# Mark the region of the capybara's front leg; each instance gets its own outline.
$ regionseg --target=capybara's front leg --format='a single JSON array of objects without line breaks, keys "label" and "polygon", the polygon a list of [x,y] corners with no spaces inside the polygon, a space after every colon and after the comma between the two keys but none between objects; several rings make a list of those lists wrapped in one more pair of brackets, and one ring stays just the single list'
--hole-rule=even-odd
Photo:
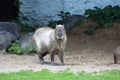
[{"label": "capybara's front leg", "polygon": [[114,64],[117,64],[117,56],[116,55],[112,55],[114,56]]},{"label": "capybara's front leg", "polygon": [[60,52],[59,54],[60,62],[61,60],[61,65],[64,65],[63,53],[64,52]]},{"label": "capybara's front leg", "polygon": [[51,65],[54,65],[55,64],[54,61],[55,54],[52,52],[50,52],[51,61]]}]

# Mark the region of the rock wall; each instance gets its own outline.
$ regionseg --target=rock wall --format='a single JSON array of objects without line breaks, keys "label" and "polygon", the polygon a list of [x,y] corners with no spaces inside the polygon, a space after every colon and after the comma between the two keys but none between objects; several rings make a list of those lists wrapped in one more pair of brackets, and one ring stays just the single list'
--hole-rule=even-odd
[{"label": "rock wall", "polygon": [[60,11],[69,12],[72,14],[78,14],[83,15],[85,10],[91,8],[93,8],[95,6],[101,7],[102,8],[107,5],[120,5],[120,0],[21,0],[19,1],[23,3],[22,4],[20,8],[20,10],[24,15],[30,19],[30,22],[28,23],[35,24],[43,25],[48,24],[49,21],[55,20],[59,20],[61,18],[58,15]]}]

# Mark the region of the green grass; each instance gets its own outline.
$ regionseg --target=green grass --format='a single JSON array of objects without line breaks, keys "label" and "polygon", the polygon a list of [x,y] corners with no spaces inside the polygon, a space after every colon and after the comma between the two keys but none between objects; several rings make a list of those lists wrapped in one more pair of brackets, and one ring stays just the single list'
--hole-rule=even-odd
[{"label": "green grass", "polygon": [[48,71],[50,70],[43,69],[45,70],[35,72],[31,70],[22,71],[18,72],[2,73],[0,73],[0,80],[120,80],[120,70],[107,70],[99,72],[97,72],[87,73],[83,71],[75,73],[72,72],[68,69],[64,71],[62,71],[55,73]]}]

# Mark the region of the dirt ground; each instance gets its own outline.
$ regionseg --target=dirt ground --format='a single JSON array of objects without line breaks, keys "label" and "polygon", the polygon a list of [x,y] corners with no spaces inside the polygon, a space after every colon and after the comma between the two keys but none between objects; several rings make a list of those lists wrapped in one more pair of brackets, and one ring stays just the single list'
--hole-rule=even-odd
[{"label": "dirt ground", "polygon": [[[120,69],[120,64],[114,64],[114,62],[113,53],[116,51],[114,51],[119,45],[120,47],[120,24],[114,24],[114,27],[104,29],[100,29],[96,30],[94,34],[91,36],[89,36],[83,33],[87,26],[86,24],[81,25],[83,26],[79,26],[75,28],[74,28],[70,31],[67,33],[68,37],[68,41],[66,50],[64,56],[65,64],[64,66],[60,66],[59,64],[60,63],[58,58],[56,55],[55,60],[55,62],[58,63],[54,66],[48,65],[50,64],[41,65],[39,62],[39,60],[37,54],[31,55],[19,55],[9,54],[3,55],[5,54],[0,54],[0,72],[16,71],[30,69],[37,71],[45,68],[55,72],[58,71],[63,70],[67,68],[69,68],[73,71],[78,71],[82,70],[90,72],[95,71],[97,71],[109,69]],[[50,62],[50,58],[48,54],[45,58],[46,63],[47,62]]]}]

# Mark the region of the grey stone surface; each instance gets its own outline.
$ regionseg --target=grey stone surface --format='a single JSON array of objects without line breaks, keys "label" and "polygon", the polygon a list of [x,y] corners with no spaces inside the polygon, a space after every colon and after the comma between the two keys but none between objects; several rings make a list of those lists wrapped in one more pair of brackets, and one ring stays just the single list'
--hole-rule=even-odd
[{"label": "grey stone surface", "polygon": [[14,35],[18,38],[19,37],[20,25],[19,27],[16,23],[10,22],[0,22],[0,31],[5,31],[9,32]]},{"label": "grey stone surface", "polygon": [[64,0],[64,8],[65,6],[64,11],[70,12],[72,14],[78,14],[83,15],[86,9],[91,9],[95,6],[102,8],[108,5],[114,5],[112,6],[116,5],[120,5],[120,1],[118,0]]},{"label": "grey stone surface", "polygon": [[16,39],[16,36],[9,32],[4,31],[0,31],[0,50],[4,50],[5,49],[9,46],[12,41]]},{"label": "grey stone surface", "polygon": [[20,47],[25,51],[27,51],[25,49],[30,46],[33,46],[32,41],[32,37],[34,33],[35,32],[30,32],[30,33],[23,35],[19,40]]},{"label": "grey stone surface", "polygon": [[68,30],[72,27],[73,27],[76,22],[80,20],[85,19],[85,17],[81,15],[72,15],[68,17],[63,20],[62,22],[65,26],[65,29]]},{"label": "grey stone surface", "polygon": [[86,9],[89,9],[94,7],[95,6],[102,8],[108,5],[120,5],[120,1],[118,0],[21,0],[19,1],[23,3],[20,8],[20,12],[22,12],[26,17],[30,18],[30,21],[27,22],[31,24],[31,25],[33,24],[37,24],[44,25],[48,24],[49,21],[54,20],[52,21],[56,20],[59,20],[60,18],[59,16],[58,18],[59,11],[69,12],[73,15],[76,14],[83,15]]},{"label": "grey stone surface", "polygon": [[63,0],[21,0],[19,1],[23,3],[20,8],[20,10],[24,15],[30,19],[30,23],[28,22],[26,22],[32,25],[33,24],[37,24],[41,25],[48,24],[49,21],[54,20],[59,20],[60,18],[61,17],[57,16],[60,12],[61,11],[63,11]]}]

